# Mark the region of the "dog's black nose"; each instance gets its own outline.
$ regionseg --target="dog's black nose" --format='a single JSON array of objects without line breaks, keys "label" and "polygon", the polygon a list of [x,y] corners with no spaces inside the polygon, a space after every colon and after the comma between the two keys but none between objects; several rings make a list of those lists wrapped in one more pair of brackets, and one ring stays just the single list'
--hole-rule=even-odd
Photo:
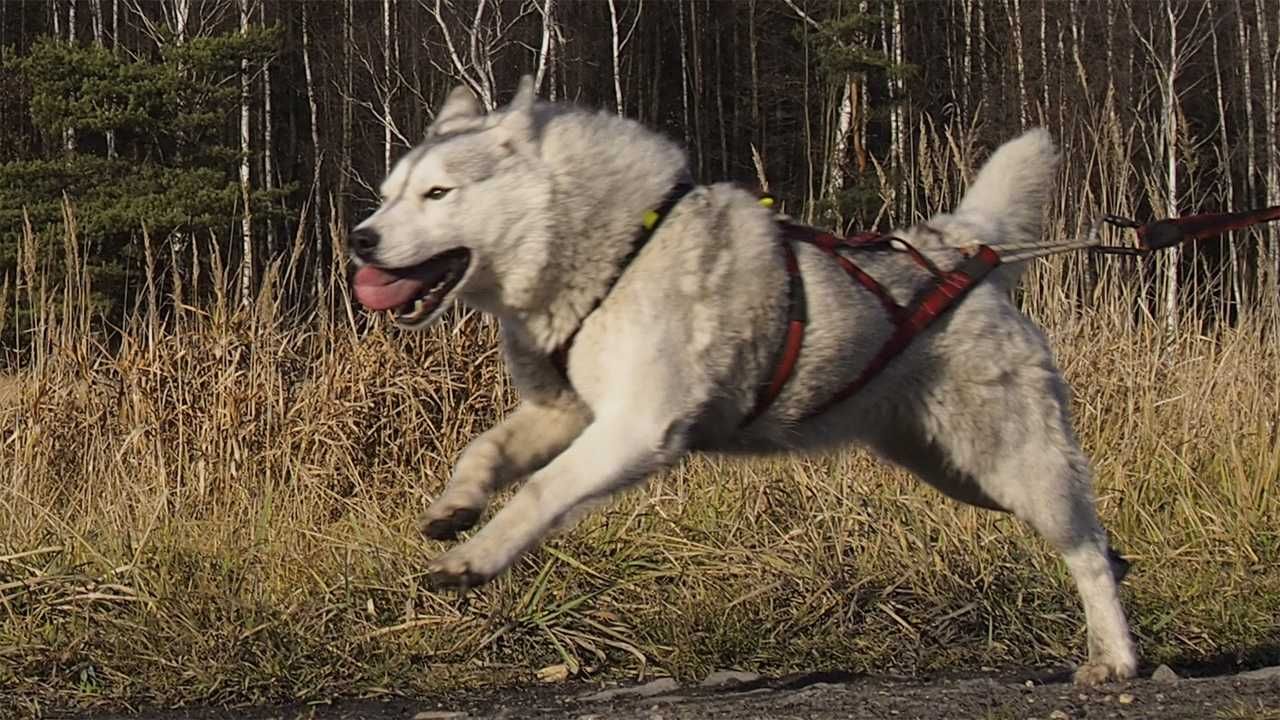
[{"label": "dog's black nose", "polygon": [[351,248],[355,253],[363,259],[367,259],[377,247],[380,239],[378,234],[375,230],[368,228],[361,228],[353,231],[349,236],[349,240]]}]

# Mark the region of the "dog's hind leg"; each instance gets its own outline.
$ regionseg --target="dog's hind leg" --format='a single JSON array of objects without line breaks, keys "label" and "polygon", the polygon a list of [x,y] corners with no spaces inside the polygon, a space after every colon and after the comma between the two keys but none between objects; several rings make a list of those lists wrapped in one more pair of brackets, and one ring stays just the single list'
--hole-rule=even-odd
[{"label": "dog's hind leg", "polygon": [[1090,685],[1133,677],[1136,671],[1137,659],[1118,593],[1120,569],[1114,566],[1106,534],[1096,513],[1087,463],[1073,442],[1070,448],[1027,445],[1003,455],[992,472],[984,477],[983,486],[1004,506],[1030,525],[1062,554],[1083,602],[1087,626],[1089,661],[1078,669],[1075,679],[1078,684]]},{"label": "dog's hind leg", "polygon": [[[948,464],[972,478],[987,498],[1032,526],[1064,559],[1079,591],[1088,628],[1089,660],[1075,673],[1075,683],[1094,684],[1133,677],[1138,663],[1120,602],[1119,580],[1094,502],[1089,465],[1071,432],[1064,385],[1054,372],[1044,373],[1042,368],[1023,368],[1003,386],[992,386],[990,395],[975,404],[960,402],[970,416],[960,416],[960,409],[936,407],[933,418],[939,420],[929,433],[947,455]],[[981,398],[983,387],[965,388],[969,398]]]},{"label": "dog's hind leg", "polygon": [[997,383],[943,383],[921,402],[922,444],[938,454],[935,462],[923,454],[914,465],[923,478],[954,497],[985,507],[1007,510],[1031,526],[1063,556],[1083,602],[1088,632],[1089,661],[1076,672],[1076,683],[1091,684],[1132,677],[1136,671],[1136,655],[1118,593],[1119,567],[1113,566],[1107,538],[1096,512],[1088,464],[1071,431],[1066,406],[1066,388],[1055,370],[1042,365],[1012,369]]},{"label": "dog's hind leg", "polygon": [[420,527],[426,537],[444,540],[451,539],[476,523],[494,492],[540,468],[569,446],[590,420],[588,410],[577,403],[561,398],[561,402],[554,404],[525,401],[501,422],[474,439],[463,452],[456,464],[450,480],[440,495],[421,516]]},{"label": "dog's hind leg", "polygon": [[954,500],[985,509],[1003,512],[1007,510],[985,493],[977,481],[954,467],[949,466],[945,453],[936,445],[923,439],[921,430],[905,421],[882,419],[867,440],[877,454],[911,472],[917,477]]}]

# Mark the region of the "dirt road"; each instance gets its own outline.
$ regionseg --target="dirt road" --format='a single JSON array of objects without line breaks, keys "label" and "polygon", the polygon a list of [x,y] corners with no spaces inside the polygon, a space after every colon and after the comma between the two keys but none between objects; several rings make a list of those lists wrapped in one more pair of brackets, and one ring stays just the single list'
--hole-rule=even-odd
[{"label": "dirt road", "polygon": [[[875,718],[909,719],[976,718],[984,720],[1106,718],[1160,718],[1164,720],[1280,720],[1280,666],[1246,673],[1204,678],[1145,679],[1088,690],[1077,689],[1061,676],[1030,679],[1010,675],[912,679],[822,674],[766,679],[749,676],[712,678],[706,685],[680,686],[668,679],[637,686],[606,686],[584,683],[547,685],[442,699],[359,701],[274,708],[205,709],[126,716],[133,720],[470,720],[507,718],[589,720],[796,719]],[[98,714],[92,720],[123,720],[124,716],[106,718]]]}]

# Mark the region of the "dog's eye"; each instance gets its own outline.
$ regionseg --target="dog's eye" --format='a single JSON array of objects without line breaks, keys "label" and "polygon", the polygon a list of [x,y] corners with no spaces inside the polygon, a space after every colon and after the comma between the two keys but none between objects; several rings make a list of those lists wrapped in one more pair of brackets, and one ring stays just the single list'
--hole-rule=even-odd
[{"label": "dog's eye", "polygon": [[437,200],[442,198],[448,194],[453,188],[448,188],[436,186],[424,193],[422,197],[426,200]]}]

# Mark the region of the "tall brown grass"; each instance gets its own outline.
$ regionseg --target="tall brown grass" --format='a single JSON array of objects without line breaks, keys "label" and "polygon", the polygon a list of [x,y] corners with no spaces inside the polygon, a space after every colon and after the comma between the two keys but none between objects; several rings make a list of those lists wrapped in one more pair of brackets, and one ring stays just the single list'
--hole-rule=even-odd
[{"label": "tall brown grass", "polygon": [[[0,308],[17,297],[35,312],[16,321],[30,348],[0,381],[0,707],[19,714],[98,705],[253,702],[422,691],[482,683],[596,673],[693,675],[723,665],[779,672],[802,667],[920,671],[991,665],[1053,665],[1079,659],[1085,645],[1079,604],[1063,566],[1039,539],[1008,517],[962,508],[860,452],[746,462],[695,457],[530,555],[509,575],[462,599],[428,591],[422,569],[443,546],[415,536],[413,517],[440,488],[459,449],[516,401],[497,360],[492,323],[461,310],[422,336],[351,321],[339,281],[315,313],[300,319],[282,312],[276,272],[257,298],[188,295],[162,313],[153,276],[149,300],[111,344],[104,342],[84,301],[88,290],[71,211],[61,249],[49,250],[29,230],[21,267]],[[1026,285],[1025,304],[1046,327],[1075,393],[1075,424],[1095,466],[1101,511],[1118,544],[1135,563],[1124,596],[1146,660],[1189,663],[1280,660],[1280,436],[1276,427],[1280,369],[1276,311],[1245,308],[1231,325],[1187,312],[1175,332],[1133,311],[1139,282],[1122,267],[1104,266],[1090,290],[1084,258],[1040,262]],[[913,179],[926,194],[921,207],[945,207],[974,166],[973,143],[934,133],[933,174]],[[1054,236],[1075,234],[1070,208],[1096,202],[1073,194],[1054,210]],[[214,276],[203,287],[233,286]]]}]

